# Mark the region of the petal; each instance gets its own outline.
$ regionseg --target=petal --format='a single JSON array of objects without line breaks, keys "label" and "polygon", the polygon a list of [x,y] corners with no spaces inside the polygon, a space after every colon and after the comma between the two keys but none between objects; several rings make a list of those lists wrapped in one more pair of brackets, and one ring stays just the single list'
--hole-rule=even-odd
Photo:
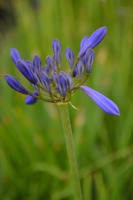
[{"label": "petal", "polygon": [[20,59],[17,61],[17,67],[22,74],[33,84],[37,84],[37,80],[34,75],[32,71],[30,66],[28,66],[26,62],[24,60]]},{"label": "petal", "polygon": [[[29,95],[28,95],[25,100],[25,103],[29,105],[36,103],[36,102],[38,99]],[[32,94],[38,96],[38,95],[35,90]]]},{"label": "petal", "polygon": [[11,58],[15,65],[17,64],[17,60],[20,59],[21,59],[19,52],[14,48],[11,48],[10,50],[10,54]]},{"label": "petal", "polygon": [[5,76],[4,74],[4,77],[9,86],[15,90],[21,93],[25,94],[29,94],[30,92],[23,87],[15,78],[10,75],[6,74]]},{"label": "petal", "polygon": [[106,33],[107,29],[106,27],[102,27],[100,28],[93,33],[87,41],[83,47],[80,51],[78,55],[80,57],[81,57],[86,53],[87,49],[92,48],[93,48],[101,42],[101,41],[104,37]]},{"label": "petal", "polygon": [[119,110],[116,104],[112,101],[103,95],[96,91],[86,86],[82,86],[78,87],[83,90],[82,91],[92,99],[103,111],[111,115],[119,116],[120,114]]}]

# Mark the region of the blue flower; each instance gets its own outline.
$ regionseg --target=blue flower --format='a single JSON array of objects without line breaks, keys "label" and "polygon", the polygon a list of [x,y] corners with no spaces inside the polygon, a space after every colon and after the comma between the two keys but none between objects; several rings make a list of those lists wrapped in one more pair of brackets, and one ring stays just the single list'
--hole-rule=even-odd
[{"label": "blue flower", "polygon": [[[54,39],[52,42],[53,53],[54,51],[53,58],[50,56],[46,56],[46,64],[43,68],[41,65],[41,58],[37,55],[34,56],[32,61],[27,60],[25,61],[21,59],[20,55],[16,49],[12,48],[10,54],[12,59],[14,63],[18,69],[26,78],[31,84],[34,88],[34,92],[30,92],[23,87],[15,78],[9,75],[4,76],[6,81],[10,87],[19,92],[28,95],[25,100],[25,103],[29,105],[34,104],[39,98],[46,102],[55,103],[66,103],[70,101],[73,94],[79,89],[80,89],[88,96],[105,112],[111,115],[119,116],[119,110],[115,103],[103,95],[96,91],[88,87],[83,85],[88,78],[91,72],[94,59],[94,53],[93,48],[101,42],[105,35],[107,30],[106,27],[102,27],[94,32],[90,37],[86,35],[82,40],[80,44],[80,51],[75,62],[74,61],[74,54],[71,48],[67,47],[65,51],[65,54],[70,66],[68,74],[61,70],[61,57],[60,53],[61,51],[61,47],[60,43],[58,39]],[[85,72],[84,67],[86,66],[86,75],[84,78]]]}]

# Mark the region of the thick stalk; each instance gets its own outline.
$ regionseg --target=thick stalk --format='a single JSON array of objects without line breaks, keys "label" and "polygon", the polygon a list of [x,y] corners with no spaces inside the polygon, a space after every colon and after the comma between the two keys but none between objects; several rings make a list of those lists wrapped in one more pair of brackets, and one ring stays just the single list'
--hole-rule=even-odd
[{"label": "thick stalk", "polygon": [[75,200],[82,200],[81,190],[80,185],[78,171],[77,165],[75,152],[73,140],[71,126],[69,116],[68,108],[68,104],[66,103],[58,104],[59,109],[60,111],[62,122],[65,138],[67,150],[69,162],[70,166],[71,174],[73,185],[75,197]]}]

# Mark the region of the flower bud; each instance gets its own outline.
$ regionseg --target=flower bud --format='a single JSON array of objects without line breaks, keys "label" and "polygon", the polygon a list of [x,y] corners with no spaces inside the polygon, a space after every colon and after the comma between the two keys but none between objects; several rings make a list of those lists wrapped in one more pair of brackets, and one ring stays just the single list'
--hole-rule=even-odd
[{"label": "flower bud", "polygon": [[[85,36],[84,37],[81,42],[80,45],[80,51],[86,43],[89,38],[89,36],[87,35]],[[80,58],[80,59],[84,64],[85,66],[85,60],[86,62],[85,55]]]},{"label": "flower bud", "polygon": [[11,58],[15,65],[17,64],[17,60],[20,59],[21,59],[19,52],[14,48],[11,48],[10,50],[10,54]]},{"label": "flower bud", "polygon": [[58,39],[54,39],[52,42],[52,46],[54,54],[53,57],[54,61],[59,65],[60,65],[62,57],[61,59],[61,57],[60,53],[61,49],[61,45]]},{"label": "flower bud", "polygon": [[[36,103],[36,102],[38,99],[32,96],[28,95],[25,100],[25,102],[27,105],[31,105],[35,103]],[[32,94],[38,96],[38,95],[35,90]]]},{"label": "flower bud", "polygon": [[29,94],[30,92],[23,87],[15,78],[10,75],[6,74],[5,76],[4,74],[4,77],[8,85],[13,89],[21,93],[25,94]]},{"label": "flower bud", "polygon": [[77,64],[76,68],[79,79],[81,80],[84,70],[84,65],[82,61],[79,61]]},{"label": "flower bud", "polygon": [[76,67],[73,71],[73,77],[76,77],[77,73]]},{"label": "flower bud", "polygon": [[67,85],[67,80],[65,76],[61,74],[60,74],[57,79],[57,81],[58,87],[62,97],[65,98],[66,97]]},{"label": "flower bud", "polygon": [[48,76],[44,71],[43,73],[41,73],[40,79],[42,84],[48,93],[50,94],[51,92],[50,80]]},{"label": "flower bud", "polygon": [[24,60],[20,59],[17,61],[17,65],[16,65],[20,72],[33,84],[37,84],[37,80],[34,75],[32,71],[30,66],[28,66],[26,62]]},{"label": "flower bud", "polygon": [[46,59],[47,66],[50,70],[51,71],[57,71],[57,68],[53,59],[51,56],[47,56]]},{"label": "flower bud", "polygon": [[39,56],[38,55],[34,55],[33,60],[33,65],[34,71],[37,75],[39,78],[41,71],[41,60]]},{"label": "flower bud", "polygon": [[85,56],[86,58],[86,66],[87,74],[90,74],[92,67],[92,66],[94,59],[94,51],[92,49],[88,49]]},{"label": "flower bud", "polygon": [[67,47],[65,51],[65,54],[68,61],[71,69],[73,68],[74,62],[74,54],[71,48]]},{"label": "flower bud", "polygon": [[107,29],[106,27],[102,27],[100,28],[93,33],[87,41],[83,47],[80,51],[78,55],[80,57],[81,57],[86,54],[87,49],[92,48],[93,48],[101,42],[104,37],[106,33]]}]

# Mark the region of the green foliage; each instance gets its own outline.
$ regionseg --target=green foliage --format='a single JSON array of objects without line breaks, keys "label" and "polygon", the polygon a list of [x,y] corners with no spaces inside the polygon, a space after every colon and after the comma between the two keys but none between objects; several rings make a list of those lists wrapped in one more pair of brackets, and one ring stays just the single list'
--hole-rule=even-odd
[{"label": "green foliage", "polygon": [[69,67],[64,53],[67,46],[72,48],[76,56],[79,51],[79,45],[81,40],[84,35],[89,35],[102,26],[107,26],[107,34],[102,42],[94,49],[95,53],[95,58],[92,71],[87,85],[113,100],[118,106],[120,110],[120,117],[109,116],[98,108],[82,91],[77,91],[73,97],[71,103],[80,110],[76,110],[69,106],[70,115],[81,182],[82,191],[84,200],[133,200],[133,103],[133,14],[133,2],[130,0],[125,1],[105,0],[95,0],[91,1],[81,0],[50,0],[46,1],[40,0],[38,8],[34,8],[26,1],[12,1],[12,5],[14,9],[17,22],[15,26],[7,32],[5,37],[0,35],[1,43],[0,52],[0,199],[5,200],[40,200],[44,199],[53,200],[73,200],[73,192],[70,177],[68,161],[60,115],[57,106],[39,101],[34,106],[27,106],[24,102],[25,96],[14,91],[7,85],[3,78],[4,74],[10,74],[20,81],[23,86],[31,91],[33,90],[29,83],[18,71],[11,60],[9,52],[11,47],[15,48],[19,51],[22,58],[31,60],[34,54],[40,55],[44,66],[46,55],[53,55],[51,44],[54,38],[58,38],[62,46],[62,69],[68,71]]}]

